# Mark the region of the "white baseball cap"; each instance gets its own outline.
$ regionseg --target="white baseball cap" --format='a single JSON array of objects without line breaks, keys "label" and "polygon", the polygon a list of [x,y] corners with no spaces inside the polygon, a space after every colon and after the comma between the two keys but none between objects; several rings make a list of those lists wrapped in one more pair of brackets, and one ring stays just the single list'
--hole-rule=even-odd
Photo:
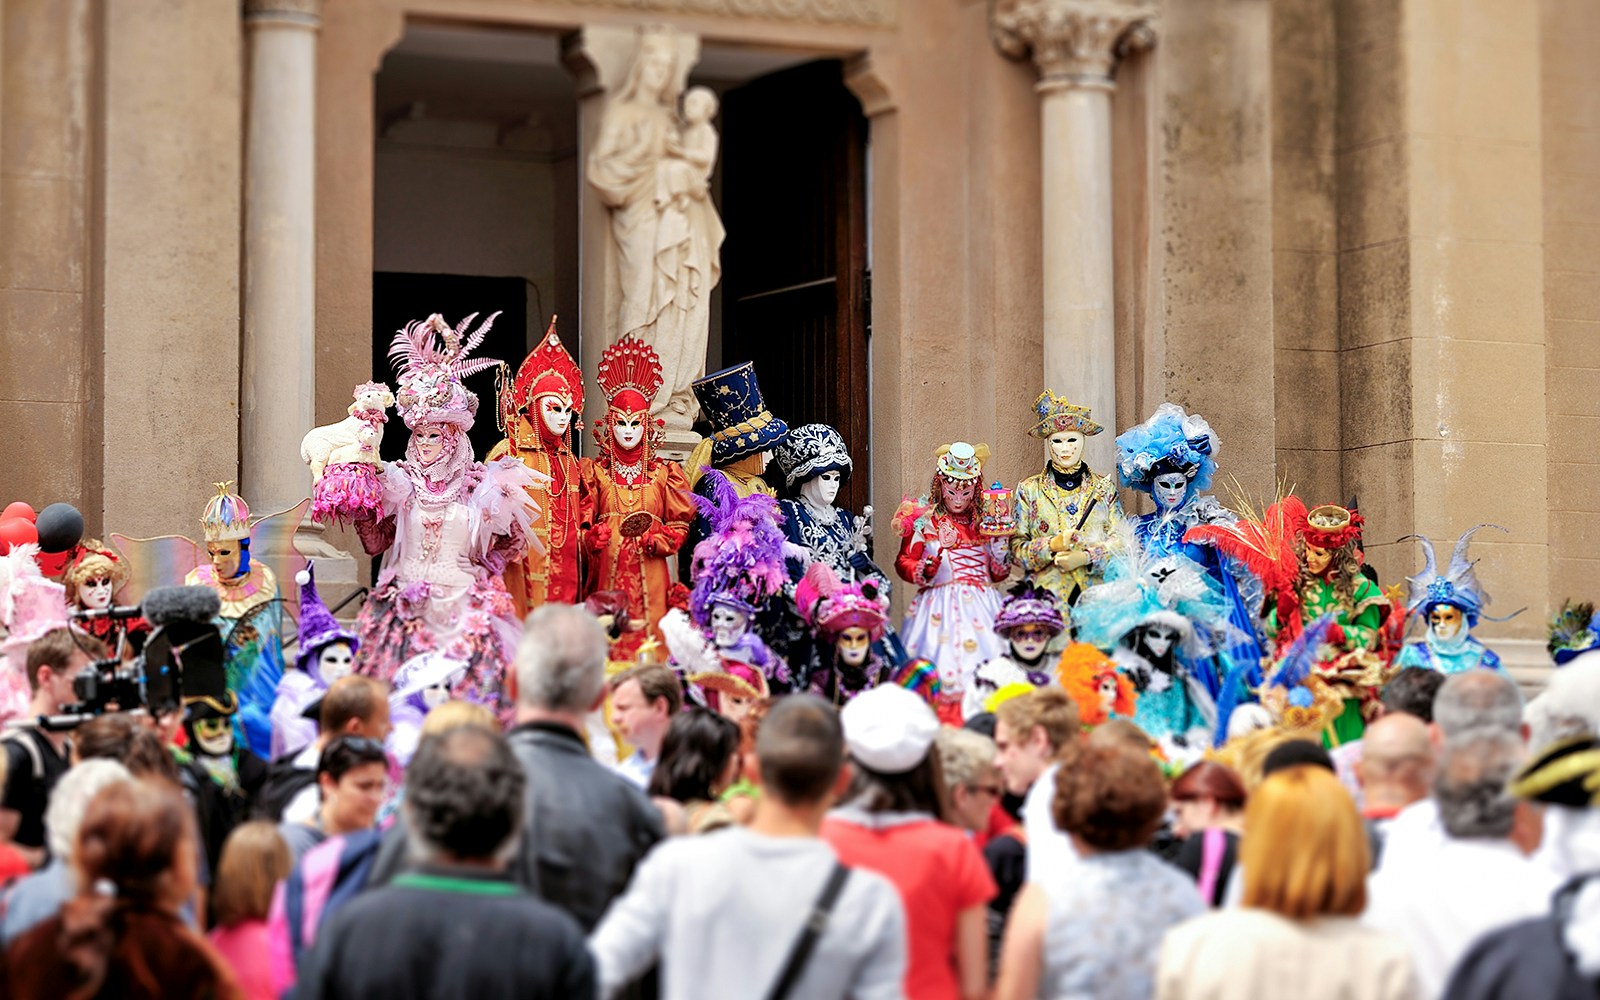
[{"label": "white baseball cap", "polygon": [[890,684],[865,691],[846,704],[839,714],[847,748],[852,758],[867,769],[886,774],[898,774],[910,771],[926,758],[939,730],[939,719],[923,699],[905,688]]}]

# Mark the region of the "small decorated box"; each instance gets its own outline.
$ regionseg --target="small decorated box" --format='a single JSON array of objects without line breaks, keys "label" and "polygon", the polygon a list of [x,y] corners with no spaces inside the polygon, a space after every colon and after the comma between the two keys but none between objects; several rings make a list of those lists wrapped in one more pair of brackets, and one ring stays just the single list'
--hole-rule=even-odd
[{"label": "small decorated box", "polygon": [[989,537],[1008,537],[1015,534],[1012,497],[1012,491],[996,480],[991,487],[981,492],[979,510],[979,533]]}]

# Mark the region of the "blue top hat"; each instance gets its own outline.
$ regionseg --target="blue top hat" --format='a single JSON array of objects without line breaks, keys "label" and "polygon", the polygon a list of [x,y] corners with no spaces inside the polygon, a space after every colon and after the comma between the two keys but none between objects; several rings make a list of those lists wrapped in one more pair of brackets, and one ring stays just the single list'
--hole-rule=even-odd
[{"label": "blue top hat", "polygon": [[693,391],[713,430],[711,436],[713,465],[720,466],[769,450],[788,435],[788,425],[769,411],[764,404],[752,363],[747,362],[706,376],[692,384]]}]

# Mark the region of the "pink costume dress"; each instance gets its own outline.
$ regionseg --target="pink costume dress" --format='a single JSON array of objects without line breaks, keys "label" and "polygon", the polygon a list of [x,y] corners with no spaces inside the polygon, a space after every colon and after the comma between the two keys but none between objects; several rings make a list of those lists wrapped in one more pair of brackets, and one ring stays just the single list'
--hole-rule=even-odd
[{"label": "pink costume dress", "polygon": [[538,475],[515,458],[502,458],[488,465],[473,462],[442,486],[408,470],[409,462],[387,462],[382,474],[383,509],[393,514],[361,533],[371,555],[383,550],[384,536],[393,533],[374,589],[357,622],[361,646],[358,672],[390,681],[403,663],[418,654],[434,652],[465,662],[469,667],[450,695],[499,708],[503,674],[514,653],[521,631],[510,596],[501,578],[508,559],[524,550],[537,511],[523,490],[538,486]]}]

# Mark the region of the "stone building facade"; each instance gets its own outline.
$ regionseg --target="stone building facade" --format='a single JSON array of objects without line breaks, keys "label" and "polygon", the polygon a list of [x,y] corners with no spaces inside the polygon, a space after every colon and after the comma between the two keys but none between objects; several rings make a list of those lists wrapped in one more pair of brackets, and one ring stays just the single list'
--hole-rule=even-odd
[{"label": "stone building facade", "polygon": [[[374,273],[445,268],[414,260],[431,241],[486,247],[412,211],[430,188],[383,164],[434,155],[467,126],[427,124],[423,100],[386,109],[382,93],[443,47],[457,62],[523,45],[571,90],[566,112],[498,125],[493,140],[514,153],[522,127],[571,133],[535,157],[554,192],[536,230],[527,268],[542,311],[576,308],[575,343],[598,343],[585,285],[599,226],[574,169],[605,91],[607,55],[640,25],[667,25],[693,38],[726,85],[805,60],[835,60],[867,123],[866,237],[870,262],[870,488],[882,536],[899,497],[925,486],[934,446],[960,437],[994,445],[990,476],[1014,483],[1044,460],[1026,432],[1028,403],[1044,384],[1090,401],[1107,426],[1127,427],[1167,398],[1206,415],[1222,438],[1221,470],[1258,498],[1285,481],[1316,502],[1360,498],[1370,558],[1388,583],[1414,568],[1413,532],[1444,541],[1483,520],[1511,529],[1476,544],[1497,610],[1528,613],[1484,630],[1514,664],[1540,664],[1543,617],[1567,595],[1595,595],[1600,566],[1600,120],[1600,5],[1583,0],[309,0],[0,0],[0,423],[6,500],[77,502],[94,530],[146,535],[190,530],[213,481],[235,477],[260,512],[286,506],[308,490],[294,451],[304,429],[342,414],[351,385],[373,376]],[[430,84],[438,107],[459,75],[439,71]],[[430,138],[402,150],[403,131],[428,127]],[[1111,433],[1090,458],[1105,467]]]}]

